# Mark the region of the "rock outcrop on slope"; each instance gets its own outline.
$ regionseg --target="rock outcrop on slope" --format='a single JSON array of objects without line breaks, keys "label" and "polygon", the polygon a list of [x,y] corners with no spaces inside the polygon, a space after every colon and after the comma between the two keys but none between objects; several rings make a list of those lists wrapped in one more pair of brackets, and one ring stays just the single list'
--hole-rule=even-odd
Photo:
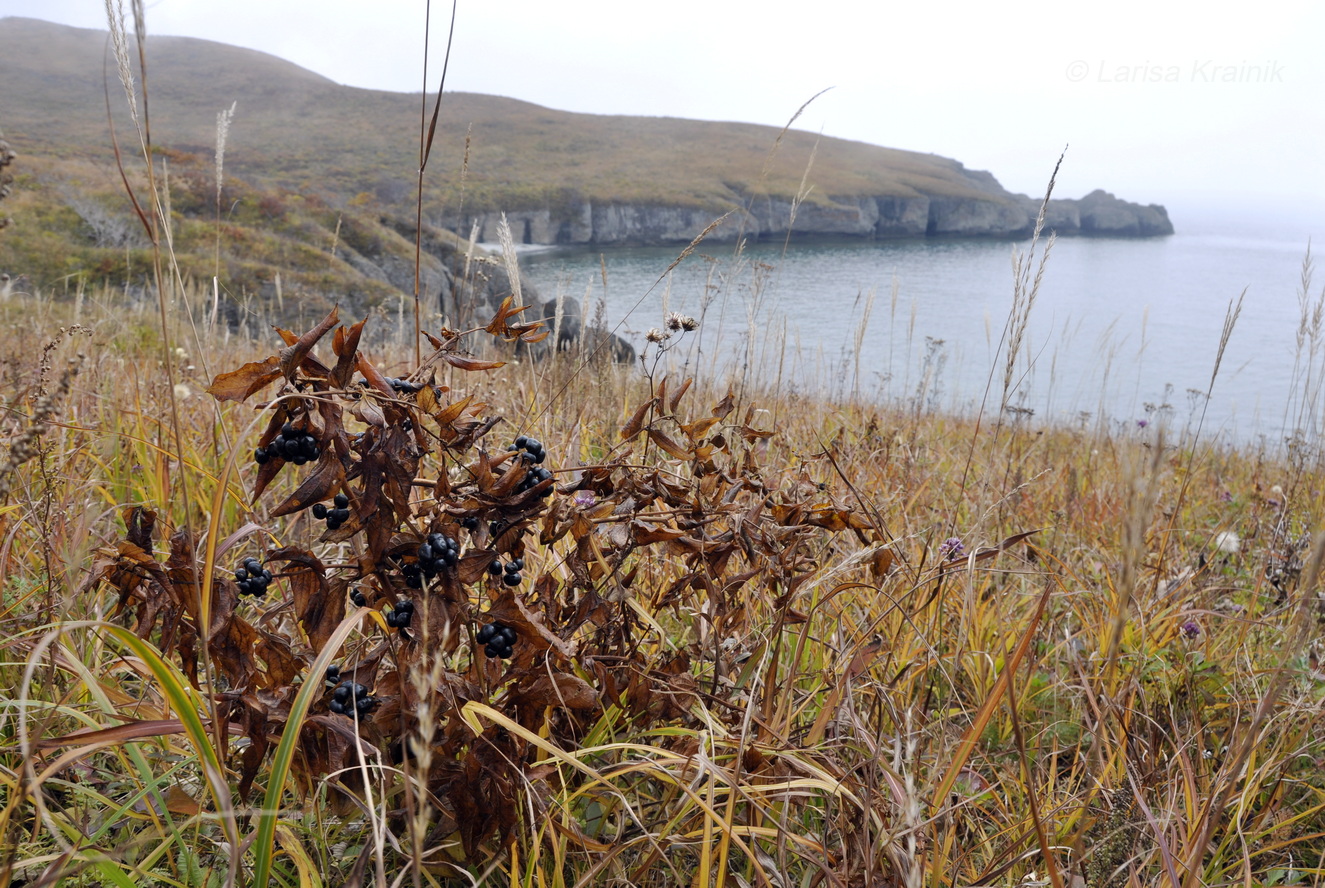
[{"label": "rock outcrop on slope", "polygon": [[[968,173],[985,191],[979,195],[847,195],[795,206],[790,199],[774,196],[751,196],[731,206],[689,207],[582,199],[565,208],[512,208],[504,212],[516,240],[527,244],[588,245],[646,245],[690,242],[726,211],[731,214],[708,235],[709,240],[722,242],[744,237],[754,240],[783,238],[790,232],[803,237],[884,239],[936,237],[1023,238],[1031,235],[1042,201],[1004,191],[989,173]],[[1045,230],[1061,236],[1152,237],[1175,233],[1164,206],[1131,203],[1099,189],[1079,199],[1051,199],[1046,212]],[[442,226],[467,235],[476,224],[480,242],[495,241],[500,211],[443,217]]]},{"label": "rock outcrop on slope", "polygon": [[[1078,200],[1051,200],[1046,210],[1045,229],[1061,235],[1120,237],[1148,237],[1174,234],[1174,228],[1163,206],[1153,204],[1145,206],[1121,200],[1104,190],[1096,190]],[[1033,221],[1040,208],[1041,201],[1021,195],[1025,207]]]},{"label": "rock outcrop on slope", "polygon": [[[1031,235],[1041,201],[1016,194],[1006,198],[871,196],[836,197],[830,204],[800,205],[793,217],[791,200],[762,197],[738,207],[707,237],[711,240],[782,238],[790,231],[799,236],[881,239],[936,237],[1024,238]],[[568,212],[559,213],[549,209],[511,209],[505,213],[516,240],[529,244],[592,245],[646,245],[690,242],[726,210],[610,202],[601,203],[585,200]],[[1049,202],[1044,229],[1062,236],[1149,237],[1175,233],[1164,207],[1123,201],[1100,189],[1080,199],[1054,199]],[[493,211],[464,218],[443,218],[442,225],[466,233],[477,223],[480,241],[495,241],[500,212]]]}]

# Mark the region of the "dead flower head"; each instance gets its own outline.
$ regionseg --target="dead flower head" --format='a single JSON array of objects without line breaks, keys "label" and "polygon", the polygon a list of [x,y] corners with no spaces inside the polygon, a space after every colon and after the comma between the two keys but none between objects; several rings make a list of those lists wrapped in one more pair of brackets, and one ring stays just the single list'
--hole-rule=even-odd
[{"label": "dead flower head", "polygon": [[677,312],[669,312],[666,318],[665,323],[667,330],[672,332],[683,331],[692,331],[698,328],[698,322],[695,318],[683,315]]}]

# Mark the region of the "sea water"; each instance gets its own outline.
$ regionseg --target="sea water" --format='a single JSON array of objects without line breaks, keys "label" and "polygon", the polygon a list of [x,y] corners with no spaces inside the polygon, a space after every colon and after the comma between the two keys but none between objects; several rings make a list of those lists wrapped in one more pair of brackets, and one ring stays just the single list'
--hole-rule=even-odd
[{"label": "sea water", "polygon": [[[642,351],[649,328],[665,329],[664,309],[700,318],[701,330],[667,341],[663,369],[753,377],[789,390],[957,410],[984,408],[1071,422],[1143,426],[1163,420],[1190,430],[1201,422],[1203,437],[1280,442],[1302,422],[1296,415],[1307,381],[1298,352],[1302,263],[1308,247],[1308,225],[1243,216],[1174,219],[1178,234],[1156,239],[1063,238],[1052,243],[1033,302],[1028,304],[1030,286],[1014,301],[1014,266],[1019,256],[1031,282],[1040,271],[1046,243],[975,240],[922,240],[865,242],[781,242],[747,245],[703,244],[672,269],[682,247],[539,250],[521,255],[521,267],[544,296],[574,300]],[[1015,314],[1026,317],[1018,353],[1009,367],[1007,341],[1015,336]],[[1230,306],[1243,304],[1215,371]],[[1307,298],[1312,305],[1322,300],[1325,272],[1321,266]]]}]

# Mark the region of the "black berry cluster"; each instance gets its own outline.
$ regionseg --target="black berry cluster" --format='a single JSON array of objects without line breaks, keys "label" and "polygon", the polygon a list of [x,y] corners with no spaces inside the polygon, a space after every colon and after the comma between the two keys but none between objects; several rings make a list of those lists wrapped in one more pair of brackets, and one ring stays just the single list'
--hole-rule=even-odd
[{"label": "black berry cluster", "polygon": [[393,390],[399,393],[409,394],[416,393],[422,390],[423,384],[392,377],[387,377],[386,380]]},{"label": "black berry cluster", "polygon": [[479,526],[479,519],[474,516],[469,516],[461,519],[461,525],[467,530],[472,532],[477,530]]},{"label": "black berry cluster", "polygon": [[494,561],[488,565],[489,573],[495,577],[500,576],[503,583],[508,586],[515,586],[522,582],[522,576],[521,572],[524,566],[524,558],[514,558],[503,566],[499,560]]},{"label": "black berry cluster", "polygon": [[326,669],[325,676],[325,680],[332,685],[339,683],[340,679],[340,667],[336,664],[331,664]]},{"label": "black berry cluster", "polygon": [[515,629],[500,622],[493,622],[482,627],[477,634],[478,643],[484,645],[484,652],[490,658],[498,658],[507,659],[511,657],[513,652],[513,646],[518,637]]},{"label": "black berry cluster", "polygon": [[326,520],[328,529],[333,531],[339,529],[349,518],[349,498],[343,493],[338,493],[333,500],[333,508],[329,509],[322,503],[315,503],[312,507],[312,514],[319,520]]},{"label": "black berry cluster", "polygon": [[241,567],[235,571],[235,578],[241,595],[251,595],[255,597],[261,597],[265,594],[273,576],[270,570],[264,568],[262,563],[255,558],[249,557],[244,560]]},{"label": "black berry cluster", "polygon": [[[529,470],[525,477],[517,487],[515,492],[520,493],[533,488],[545,481],[550,480],[553,476],[549,470],[540,466],[535,466]],[[550,496],[554,490],[551,485],[547,489],[542,492],[541,496],[546,497]]]},{"label": "black berry cluster", "polygon": [[409,626],[415,609],[413,602],[409,600],[396,602],[391,611],[384,616],[388,626],[393,628],[404,629]]},{"label": "black berry cluster", "polygon": [[286,421],[277,437],[266,448],[260,447],[255,450],[254,459],[259,464],[263,464],[274,458],[279,458],[301,466],[308,462],[317,460],[321,453],[317,440],[305,431],[295,429],[293,423]]},{"label": "black berry cluster", "polygon": [[535,439],[524,436],[518,436],[512,444],[507,446],[507,451],[521,451],[519,457],[530,463],[540,464],[544,462],[546,457],[546,452],[541,442]]},{"label": "black berry cluster", "polygon": [[404,562],[401,566],[401,572],[407,587],[413,589],[421,589],[423,585],[423,575],[418,563],[414,562]]},{"label": "black berry cluster", "polygon": [[[508,451],[519,453],[519,457],[532,466],[515,491],[520,493],[530,489],[553,477],[551,472],[540,465],[546,458],[546,452],[541,442],[535,439],[524,436],[518,436],[512,444],[507,447]],[[545,497],[553,493],[550,487],[541,494]]]},{"label": "black berry cluster", "polygon": [[459,560],[459,545],[453,538],[439,533],[430,533],[420,546],[418,552],[418,566],[426,577],[431,578],[446,568],[455,566]]},{"label": "black berry cluster", "polygon": [[356,588],[350,591],[350,602],[358,607],[363,607],[367,605],[367,600],[362,591]]},{"label": "black berry cluster", "polygon": [[[421,391],[424,386],[422,383],[410,382],[401,378],[389,377],[385,377],[385,381],[395,392],[403,394],[412,394]],[[370,384],[365,378],[358,381],[361,386],[368,387]]]},{"label": "black berry cluster", "polygon": [[[378,699],[369,695],[367,686],[347,680],[339,683],[333,690],[329,708],[333,713],[353,716],[366,715],[374,710],[378,704]],[[330,678],[331,669],[327,669]]]}]

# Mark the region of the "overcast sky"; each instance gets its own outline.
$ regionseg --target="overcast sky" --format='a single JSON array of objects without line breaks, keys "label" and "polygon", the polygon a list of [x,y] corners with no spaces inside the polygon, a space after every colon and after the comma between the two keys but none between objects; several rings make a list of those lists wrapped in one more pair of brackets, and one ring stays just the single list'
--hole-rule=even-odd
[{"label": "overcast sky", "polygon": [[[447,89],[503,95],[576,112],[670,116],[783,125],[810,96],[832,87],[805,111],[796,126],[834,136],[954,157],[972,169],[987,169],[1012,190],[1040,195],[1061,148],[1069,144],[1057,195],[1076,198],[1099,186],[1131,201],[1166,203],[1172,212],[1219,205],[1285,206],[1320,220],[1325,203],[1325,51],[1325,3],[1268,0],[1234,7],[1124,0],[1104,4],[978,3],[872,3],[855,0],[728,2],[601,0],[460,0]],[[425,0],[147,0],[147,33],[193,36],[267,51],[349,85],[399,91],[421,90]],[[0,15],[23,15],[84,27],[106,28],[103,0],[0,0]],[[439,71],[452,5],[433,0],[432,89]]]}]

